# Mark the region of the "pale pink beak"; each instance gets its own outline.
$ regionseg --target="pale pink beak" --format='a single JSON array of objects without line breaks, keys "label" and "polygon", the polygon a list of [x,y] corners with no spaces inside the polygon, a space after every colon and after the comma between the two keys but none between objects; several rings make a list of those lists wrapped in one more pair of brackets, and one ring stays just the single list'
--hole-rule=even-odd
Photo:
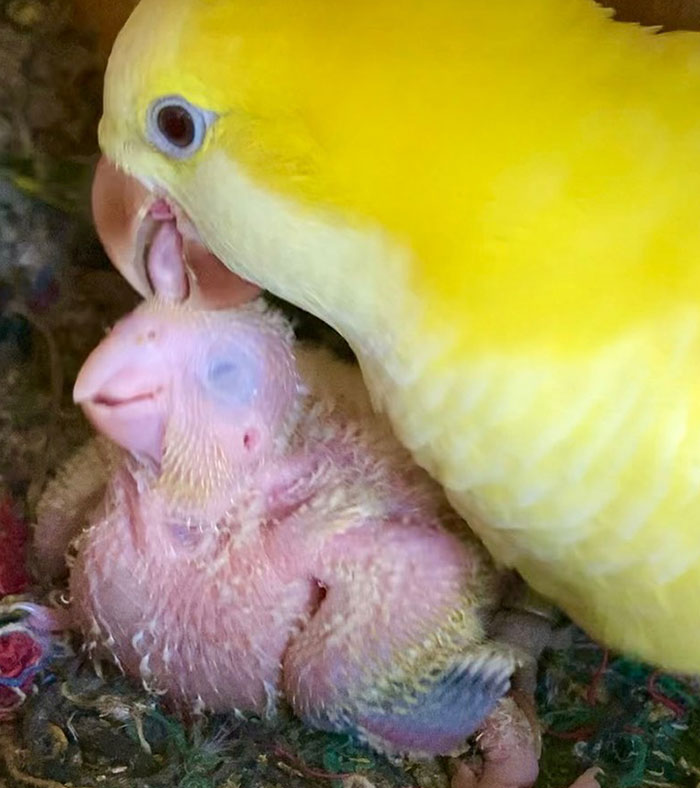
[{"label": "pale pink beak", "polygon": [[[154,293],[148,276],[146,259],[150,242],[160,222],[166,218],[163,214],[163,198],[151,193],[138,181],[115,167],[103,156],[98,163],[93,183],[92,208],[96,229],[110,260],[136,291],[146,298]],[[170,221],[175,217],[183,237],[183,250],[188,282],[188,303],[195,308],[212,309],[230,308],[254,299],[260,294],[260,288],[233,273],[199,241],[196,232],[185,216],[179,213],[176,206],[171,206]]]},{"label": "pale pink beak", "polygon": [[[82,407],[86,416],[98,431],[137,456],[146,456],[159,463],[162,457],[166,411],[165,395],[168,381],[166,362],[155,344],[144,334],[122,331],[119,325],[90,355],[79,373],[73,392],[74,401]],[[131,321],[139,316],[133,316],[126,321]]]}]

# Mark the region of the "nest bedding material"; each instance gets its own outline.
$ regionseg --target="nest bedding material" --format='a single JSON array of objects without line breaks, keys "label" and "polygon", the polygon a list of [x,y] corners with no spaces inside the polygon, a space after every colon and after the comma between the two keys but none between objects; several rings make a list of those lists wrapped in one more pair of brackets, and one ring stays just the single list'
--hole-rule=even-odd
[{"label": "nest bedding material", "polygon": [[[89,220],[89,184],[96,151],[94,129],[99,112],[101,71],[94,43],[70,27],[69,7],[58,0],[0,0],[0,281],[0,552],[22,554],[25,539],[15,529],[31,521],[33,505],[48,475],[91,433],[71,399],[71,384],[80,365],[110,324],[135,304],[135,296],[107,263],[91,230]],[[310,731],[284,712],[274,723],[226,716],[200,717],[184,722],[169,716],[159,702],[105,664],[100,675],[75,643],[57,643],[27,686],[27,699],[13,716],[0,716],[0,788],[82,786],[157,788],[293,788],[317,785],[348,788],[444,788],[449,784],[444,764],[391,763],[341,737]],[[691,788],[700,784],[700,694],[696,680],[657,675],[640,663],[608,655],[575,630],[569,648],[547,654],[539,671],[538,706],[545,733],[539,785],[548,788],[564,787],[590,765],[603,766],[602,784],[624,788],[646,785]],[[326,344],[347,358],[348,348],[332,331],[297,311],[291,311],[301,338]],[[20,592],[26,585],[23,566],[16,564],[1,594]],[[3,630],[21,625],[21,613],[0,615],[0,648]]]}]

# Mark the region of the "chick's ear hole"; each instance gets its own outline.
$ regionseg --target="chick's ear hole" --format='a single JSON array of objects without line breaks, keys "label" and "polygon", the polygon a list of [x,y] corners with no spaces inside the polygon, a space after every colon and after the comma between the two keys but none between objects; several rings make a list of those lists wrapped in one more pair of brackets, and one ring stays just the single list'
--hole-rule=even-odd
[{"label": "chick's ear hole", "polygon": [[248,451],[254,451],[259,443],[259,435],[257,431],[253,429],[248,429],[244,434],[243,440],[243,444],[244,448]]}]

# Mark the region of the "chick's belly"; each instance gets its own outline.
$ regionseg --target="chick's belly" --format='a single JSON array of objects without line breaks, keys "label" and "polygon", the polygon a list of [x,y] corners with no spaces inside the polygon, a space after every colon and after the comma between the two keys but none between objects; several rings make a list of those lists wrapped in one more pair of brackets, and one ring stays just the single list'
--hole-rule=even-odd
[{"label": "chick's belly", "polygon": [[255,544],[220,561],[191,562],[185,551],[152,555],[136,548],[128,528],[107,521],[89,531],[78,552],[71,576],[71,594],[76,618],[88,641],[113,654],[127,673],[143,680],[150,688],[166,692],[174,702],[222,711],[236,709],[259,712],[267,710],[275,692],[281,686],[281,662],[291,638],[303,627],[317,602],[318,588],[308,577],[282,577],[266,559],[263,545]]}]

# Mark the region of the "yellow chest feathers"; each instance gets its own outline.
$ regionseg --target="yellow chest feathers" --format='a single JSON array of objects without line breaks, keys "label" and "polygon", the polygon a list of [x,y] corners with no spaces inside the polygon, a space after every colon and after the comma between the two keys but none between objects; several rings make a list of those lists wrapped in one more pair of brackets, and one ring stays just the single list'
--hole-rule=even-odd
[{"label": "yellow chest feathers", "polygon": [[[459,500],[471,501],[467,508],[504,533],[501,557],[509,561],[522,550],[553,558],[575,547],[596,563],[596,572],[616,571],[624,565],[650,560],[649,547],[655,546],[654,562],[661,580],[671,577],[700,554],[700,543],[679,556],[654,524],[660,519],[685,517],[693,510],[700,516],[700,403],[699,398],[700,314],[687,312],[659,324],[651,325],[588,356],[567,359],[483,354],[477,359],[457,350],[434,358],[412,384],[402,390],[387,391],[387,407],[405,442]],[[610,551],[613,543],[628,546],[624,555]],[[680,538],[683,528],[673,531]]]},{"label": "yellow chest feathers", "polygon": [[[369,375],[404,442],[412,449],[417,459],[445,484],[450,499],[498,559],[517,568],[537,590],[551,596],[592,633],[612,645],[683,670],[699,670],[700,637],[687,639],[700,598],[700,413],[698,362],[700,354],[700,316],[697,311],[671,316],[665,322],[647,326],[586,358],[548,361],[534,357],[483,355],[478,359],[457,351],[432,358],[410,384],[395,387],[369,367]],[[687,628],[678,624],[685,614]]]}]

